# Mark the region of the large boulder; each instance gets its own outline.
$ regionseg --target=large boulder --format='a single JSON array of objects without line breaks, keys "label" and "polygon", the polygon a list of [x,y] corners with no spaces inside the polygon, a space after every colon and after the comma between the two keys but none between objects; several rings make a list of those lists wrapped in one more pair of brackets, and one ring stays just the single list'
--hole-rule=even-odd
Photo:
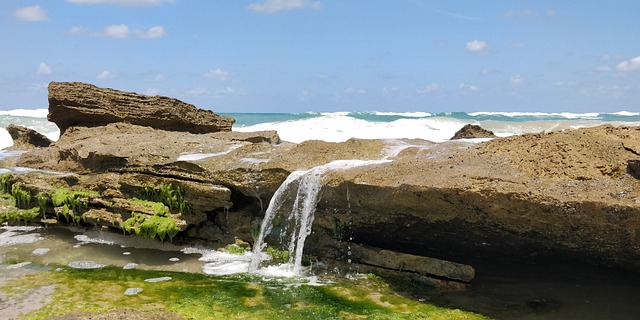
[{"label": "large boulder", "polygon": [[49,109],[48,120],[55,123],[59,127],[62,135],[70,127],[74,126],[93,127],[119,122],[126,122],[132,124],[151,127],[164,130],[197,133],[210,133],[224,131],[230,131],[235,119],[218,115],[209,110],[199,109],[192,105],[173,98],[158,96],[151,96],[105,88],[99,88],[89,84],[77,82],[50,82],[49,87]]}]

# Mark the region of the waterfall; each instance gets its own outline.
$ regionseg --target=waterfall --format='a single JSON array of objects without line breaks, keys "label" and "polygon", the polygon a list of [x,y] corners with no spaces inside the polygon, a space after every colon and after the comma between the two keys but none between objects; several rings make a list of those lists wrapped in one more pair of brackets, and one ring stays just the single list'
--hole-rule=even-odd
[{"label": "waterfall", "polygon": [[276,191],[270,201],[261,225],[260,231],[254,245],[253,252],[248,272],[256,272],[264,258],[262,251],[266,248],[267,244],[265,240],[272,230],[274,220],[278,214],[285,214],[287,221],[286,226],[281,233],[281,238],[288,249],[290,254],[291,274],[300,275],[302,258],[306,237],[311,234],[315,211],[322,187],[321,177],[327,170],[346,169],[358,166],[391,162],[388,160],[339,160],[304,171],[296,171],[292,173],[288,177]]}]

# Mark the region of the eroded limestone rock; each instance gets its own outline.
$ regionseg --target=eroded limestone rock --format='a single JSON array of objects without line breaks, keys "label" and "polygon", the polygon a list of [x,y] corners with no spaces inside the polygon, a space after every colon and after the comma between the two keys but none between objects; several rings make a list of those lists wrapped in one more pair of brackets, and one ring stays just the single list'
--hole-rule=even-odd
[{"label": "eroded limestone rock", "polygon": [[223,131],[230,131],[235,119],[218,115],[208,110],[199,109],[192,105],[173,98],[158,96],[150,96],[105,88],[100,88],[89,84],[77,82],[50,82],[49,87],[49,110],[48,119],[60,128],[62,134],[70,127],[75,126],[89,127],[100,126],[112,123],[125,122],[132,124],[152,127],[158,129],[173,131],[197,133],[209,133]]},{"label": "eroded limestone rock", "polygon": [[12,125],[7,126],[6,129],[10,135],[13,140],[13,145],[12,149],[20,150],[21,149],[30,149],[36,147],[47,147],[51,145],[52,141],[48,138],[42,134],[35,131],[35,130],[21,126],[10,124]]}]

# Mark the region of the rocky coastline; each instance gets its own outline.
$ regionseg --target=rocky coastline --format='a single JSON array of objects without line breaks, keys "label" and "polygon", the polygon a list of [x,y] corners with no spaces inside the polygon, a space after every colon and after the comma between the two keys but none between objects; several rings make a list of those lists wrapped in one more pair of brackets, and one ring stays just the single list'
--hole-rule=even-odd
[{"label": "rocky coastline", "polygon": [[223,247],[239,239],[251,244],[272,196],[292,172],[311,169],[337,160],[368,161],[365,165],[352,165],[322,172],[322,191],[317,204],[311,233],[304,251],[320,260],[341,261],[351,260],[366,269],[407,274],[437,286],[471,282],[474,275],[474,260],[531,262],[564,259],[640,271],[640,127],[605,126],[493,139],[479,143],[462,139],[438,144],[422,140],[369,140],[353,139],[340,143],[309,141],[298,144],[281,141],[276,131],[243,133],[231,131],[233,120],[171,98],[147,96],[84,84],[52,82],[49,86],[49,119],[61,129],[59,141],[47,142],[25,128],[11,128],[15,149],[26,151],[4,160],[3,168],[26,167],[41,170],[32,173],[3,175],[3,191],[21,200],[15,202],[19,209],[40,212],[29,220],[38,223],[89,225],[163,240],[198,241]]}]

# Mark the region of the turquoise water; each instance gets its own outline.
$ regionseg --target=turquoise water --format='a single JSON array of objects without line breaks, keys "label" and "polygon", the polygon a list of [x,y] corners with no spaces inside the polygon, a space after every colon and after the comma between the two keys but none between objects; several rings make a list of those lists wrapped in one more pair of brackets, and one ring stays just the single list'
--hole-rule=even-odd
[{"label": "turquoise water", "polygon": [[363,120],[369,122],[392,122],[403,119],[409,119],[446,118],[462,120],[487,121],[519,122],[536,121],[571,121],[588,120],[602,122],[640,122],[640,112],[630,112],[622,111],[614,113],[549,113],[527,112],[476,112],[472,113],[458,112],[433,113],[423,112],[330,112],[324,113],[316,112],[294,113],[221,113],[221,115],[225,115],[236,119],[236,125],[241,127],[274,122],[296,121],[301,120],[334,116],[343,116]]}]

